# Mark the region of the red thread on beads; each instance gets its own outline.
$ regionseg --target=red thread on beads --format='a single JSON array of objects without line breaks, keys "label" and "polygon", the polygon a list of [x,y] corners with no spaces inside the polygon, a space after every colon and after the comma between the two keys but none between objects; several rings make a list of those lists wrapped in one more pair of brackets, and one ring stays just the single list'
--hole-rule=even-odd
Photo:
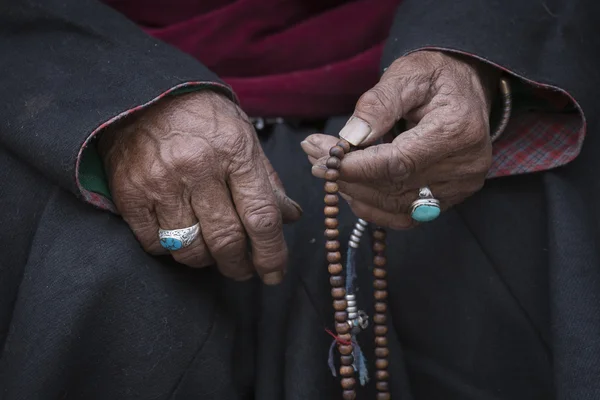
[{"label": "red thread on beads", "polygon": [[341,338],[335,334],[330,330],[326,328],[325,329],[325,330],[329,335],[333,337],[338,344],[345,345],[351,345],[352,343],[352,341],[345,340]]}]

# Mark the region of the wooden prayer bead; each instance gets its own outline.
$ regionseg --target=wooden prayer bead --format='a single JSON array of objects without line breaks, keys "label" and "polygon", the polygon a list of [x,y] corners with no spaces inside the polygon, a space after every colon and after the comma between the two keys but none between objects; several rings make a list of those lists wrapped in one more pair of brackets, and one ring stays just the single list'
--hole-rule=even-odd
[{"label": "wooden prayer bead", "polygon": [[385,325],[375,325],[374,328],[374,332],[376,336],[384,336],[387,334],[388,330],[387,326]]},{"label": "wooden prayer bead", "polygon": [[326,194],[324,198],[324,202],[325,204],[330,206],[334,206],[338,205],[339,201],[339,199],[338,195],[334,194]]},{"label": "wooden prayer bead", "polygon": [[329,157],[326,162],[326,167],[329,169],[340,169],[341,165],[341,159],[337,157]]},{"label": "wooden prayer bead", "polygon": [[389,385],[387,381],[376,382],[376,389],[381,392],[388,392],[389,390]]},{"label": "wooden prayer bead", "polygon": [[350,342],[352,339],[352,337],[350,333],[349,332],[347,333],[342,333],[338,334],[338,338],[339,338],[344,341]]},{"label": "wooden prayer bead", "polygon": [[[336,323],[336,332],[339,334],[345,334],[349,332],[350,332],[350,327],[348,323],[346,322],[342,323]],[[352,349],[352,345],[349,345],[350,349]]]},{"label": "wooden prayer bead", "polygon": [[391,396],[389,392],[379,392],[378,394],[377,392],[376,400],[390,400],[391,398]]},{"label": "wooden prayer bead", "polygon": [[339,236],[339,231],[336,229],[326,229],[325,232],[325,237],[329,239],[337,239]]},{"label": "wooden prayer bead", "polygon": [[333,306],[336,311],[342,311],[346,312],[347,305],[347,301],[345,299],[341,300],[339,299],[337,299],[333,301]]},{"label": "wooden prayer bead", "polygon": [[336,145],[337,146],[341,147],[344,151],[346,153],[348,153],[350,151],[351,147],[350,143],[348,141],[341,139],[343,140],[338,141]]},{"label": "wooden prayer bead", "polygon": [[327,255],[327,261],[330,263],[339,263],[341,260],[341,254],[338,250],[338,252],[328,252]]},{"label": "wooden prayer bead", "polygon": [[387,347],[388,343],[388,341],[386,337],[382,336],[378,337],[375,337],[375,345],[378,347]]},{"label": "wooden prayer bead", "polygon": [[339,158],[340,160],[344,157],[345,153],[344,149],[342,147],[335,145],[337,146],[334,146],[330,149],[329,154],[330,156]]},{"label": "wooden prayer bead", "polygon": [[341,364],[345,366],[349,366],[353,364],[354,360],[354,357],[351,355],[342,355],[340,358],[340,360]]},{"label": "wooden prayer bead", "polygon": [[330,283],[332,287],[339,287],[344,286],[344,278],[341,276],[335,276],[335,275],[330,277]]},{"label": "wooden prayer bead", "polygon": [[329,182],[325,182],[324,186],[325,192],[331,194],[337,194],[339,190],[339,187],[337,183],[327,181]]},{"label": "wooden prayer bead", "polygon": [[377,254],[374,258],[374,265],[378,267],[383,267],[386,265],[386,261],[387,261],[385,257],[378,255]]},{"label": "wooden prayer bead", "polygon": [[335,299],[344,299],[346,292],[345,288],[341,287],[335,287],[337,288],[332,288],[331,291],[332,297]]},{"label": "wooden prayer bead", "polygon": [[340,174],[339,170],[335,169],[328,169],[325,173],[325,179],[329,181],[336,181],[339,179],[340,175]]},{"label": "wooden prayer bead", "polygon": [[339,345],[338,350],[339,348],[339,352],[343,355],[348,355],[352,354],[353,348],[353,346],[351,345]]},{"label": "wooden prayer bead", "polygon": [[340,242],[336,240],[331,240],[333,241],[326,241],[326,243],[325,247],[327,251],[338,251],[340,248]]},{"label": "wooden prayer bead", "polygon": [[376,324],[385,324],[386,322],[386,315],[381,313],[376,313],[373,317],[373,322]]},{"label": "wooden prayer bead", "polygon": [[350,377],[348,378],[342,378],[341,383],[342,388],[346,390],[349,390],[354,389],[355,385],[356,382],[354,378]]},{"label": "wooden prayer bead", "polygon": [[343,399],[344,400],[355,400],[356,398],[356,392],[353,390],[344,390],[342,395]]},{"label": "wooden prayer bead", "polygon": [[347,313],[345,312],[336,311],[334,314],[334,320],[341,323],[346,322],[347,318]]},{"label": "wooden prayer bead", "polygon": [[328,268],[328,272],[332,275],[336,275],[341,274],[342,270],[343,272],[343,267],[341,264],[337,263],[335,264],[329,264]]},{"label": "wooden prayer bead", "polygon": [[341,365],[339,371],[341,376],[344,377],[350,377],[354,375],[354,368],[351,366],[347,366]]},{"label": "wooden prayer bead", "polygon": [[375,374],[378,381],[387,381],[389,378],[389,374],[387,370],[377,370]]},{"label": "wooden prayer bead", "polygon": [[375,241],[373,244],[373,251],[377,253],[381,253],[384,251],[385,251],[386,246],[385,243],[379,241]]},{"label": "wooden prayer bead", "polygon": [[387,369],[389,364],[387,359],[379,358],[378,358],[375,363],[377,369],[382,370],[383,370]]},{"label": "wooden prayer bead", "polygon": [[385,358],[389,356],[389,351],[387,347],[376,347],[374,352],[376,357],[381,358]]},{"label": "wooden prayer bead", "polygon": [[339,223],[337,219],[338,218],[334,218],[329,217],[325,218],[325,227],[329,229],[333,229],[337,228]]},{"label": "wooden prayer bead", "polygon": [[373,270],[373,274],[375,278],[382,279],[386,278],[387,274],[387,272],[385,269],[381,268],[374,268]]},{"label": "wooden prayer bead", "polygon": [[388,295],[388,292],[385,290],[375,290],[374,295],[375,299],[380,301],[383,300],[387,299]]},{"label": "wooden prayer bead", "polygon": [[336,206],[325,206],[324,211],[325,216],[329,218],[336,217],[339,213],[339,208]]},{"label": "wooden prayer bead", "polygon": [[373,238],[378,241],[384,241],[386,237],[386,232],[381,229],[376,229],[373,233]]},{"label": "wooden prayer bead", "polygon": [[387,309],[387,304],[383,302],[377,302],[374,304],[374,308],[377,313],[385,313]]},{"label": "wooden prayer bead", "polygon": [[373,285],[374,289],[381,290],[386,289],[387,287],[387,281],[383,279],[375,279],[373,283]]}]

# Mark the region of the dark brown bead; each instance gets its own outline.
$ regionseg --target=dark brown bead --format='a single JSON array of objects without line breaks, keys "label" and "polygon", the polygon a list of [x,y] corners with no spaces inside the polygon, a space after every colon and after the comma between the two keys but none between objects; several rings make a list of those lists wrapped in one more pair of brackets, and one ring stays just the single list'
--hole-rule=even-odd
[{"label": "dark brown bead", "polygon": [[350,143],[344,139],[338,141],[336,145],[337,146],[341,147],[344,151],[346,153],[348,153],[350,151],[351,147]]},{"label": "dark brown bead", "polygon": [[389,387],[388,382],[384,381],[381,381],[376,383],[376,389],[381,392],[387,392],[389,391]]},{"label": "dark brown bead", "polygon": [[352,338],[351,334],[349,333],[340,333],[339,335],[338,333],[338,338],[342,340],[343,341],[350,342]]},{"label": "dark brown bead", "polygon": [[375,289],[382,290],[387,288],[387,281],[383,279],[375,279],[373,282],[373,286]]},{"label": "dark brown bead", "polygon": [[341,254],[338,250],[337,252],[328,252],[327,255],[327,261],[330,263],[339,263],[341,260]]},{"label": "dark brown bead", "polygon": [[389,378],[389,374],[387,370],[377,370],[376,373],[376,379],[379,381],[387,381]]},{"label": "dark brown bead", "polygon": [[353,350],[353,346],[351,345],[339,345],[338,349],[341,355],[348,355],[352,354]]},{"label": "dark brown bead", "polygon": [[376,325],[377,324],[381,325],[386,323],[386,315],[381,313],[376,313],[373,317],[373,321]]},{"label": "dark brown bead", "polygon": [[338,227],[339,223],[337,219],[338,218],[334,218],[326,217],[324,223],[325,227],[329,229],[334,229]]},{"label": "dark brown bead", "polygon": [[347,302],[345,299],[341,300],[337,299],[333,301],[333,306],[336,311],[345,311],[347,307]]},{"label": "dark brown bead", "polygon": [[389,349],[386,347],[376,347],[374,352],[376,357],[380,358],[384,358],[388,357],[389,353]]},{"label": "dark brown bead", "polygon": [[374,268],[373,271],[374,278],[383,279],[387,276],[387,272],[385,269],[381,268]]},{"label": "dark brown bead", "polygon": [[351,355],[344,355],[340,356],[340,361],[342,365],[346,366],[350,366],[352,365],[354,361],[354,357]]},{"label": "dark brown bead", "polygon": [[383,267],[385,266],[387,261],[385,257],[384,256],[376,255],[374,258],[374,262],[375,266],[379,267]]},{"label": "dark brown bead", "polygon": [[337,263],[335,264],[329,264],[328,268],[328,272],[332,275],[339,275],[343,271],[343,267],[342,264]]},{"label": "dark brown bead", "polygon": [[324,198],[324,202],[325,204],[330,206],[334,206],[338,205],[339,201],[339,199],[338,195],[332,194],[326,194]]},{"label": "dark brown bead", "polygon": [[337,311],[334,313],[334,317],[335,321],[340,322],[346,322],[347,318],[347,313],[342,311]]},{"label": "dark brown bead", "polygon": [[375,363],[376,368],[380,370],[386,370],[388,367],[389,363],[387,359],[382,358],[378,358]]},{"label": "dark brown bead", "polygon": [[373,251],[377,253],[381,253],[381,252],[385,251],[386,246],[385,243],[379,241],[375,241],[373,245]]},{"label": "dark brown bead", "polygon": [[326,162],[326,167],[329,169],[339,169],[341,166],[341,159],[337,157],[329,157]]},{"label": "dark brown bead", "polygon": [[332,240],[334,241],[326,241],[325,248],[329,251],[336,251],[340,249],[340,242],[336,240]]},{"label": "dark brown bead", "polygon": [[388,330],[387,326],[385,325],[375,325],[374,328],[374,332],[376,336],[384,336],[387,334]]},{"label": "dark brown bead", "polygon": [[346,378],[342,378],[341,381],[341,385],[343,389],[348,390],[354,389],[356,381],[355,380],[353,377],[350,377]]},{"label": "dark brown bead", "polygon": [[339,236],[339,231],[336,229],[326,229],[324,233],[325,237],[329,239],[337,239]]},{"label": "dark brown bead", "polygon": [[340,367],[339,371],[341,376],[344,377],[349,377],[354,376],[354,374],[355,372],[353,367],[351,366],[344,366],[344,365]]},{"label": "dark brown bead", "polygon": [[376,396],[376,400],[390,400],[391,398],[391,396],[389,392],[383,391],[379,391]]},{"label": "dark brown bead", "polygon": [[339,275],[332,275],[334,276],[330,276],[330,285],[333,287],[339,287],[344,286],[344,277],[343,277]]},{"label": "dark brown bead", "polygon": [[[375,290],[374,294],[374,298],[377,300],[383,300],[387,299],[388,295],[388,294],[387,290]],[[329,254],[331,254],[330,252]]]},{"label": "dark brown bead", "polygon": [[384,230],[380,229],[376,229],[373,233],[373,238],[376,240],[380,241],[384,241],[386,237],[386,233]]},{"label": "dark brown bead", "polygon": [[341,287],[331,288],[331,294],[334,299],[338,299],[340,300],[345,298],[346,291],[345,288]]},{"label": "dark brown bead", "polygon": [[329,181],[334,181],[334,182],[338,180],[340,176],[340,173],[338,169],[328,169],[325,173],[324,178]]},{"label": "dark brown bead", "polygon": [[353,389],[351,390],[344,390],[342,396],[343,400],[355,400],[356,398],[356,393]]},{"label": "dark brown bead", "polygon": [[387,337],[381,336],[379,337],[375,337],[375,345],[378,347],[387,347],[388,343]]},{"label": "dark brown bead", "polygon": [[325,216],[328,217],[336,217],[339,213],[339,208],[336,206],[325,206],[324,211]]},{"label": "dark brown bead", "polygon": [[335,145],[337,146],[334,146],[330,149],[329,154],[332,157],[336,157],[340,159],[340,160],[344,158],[345,153],[344,149],[342,147]]},{"label": "dark brown bead", "polygon": [[345,334],[349,332],[350,332],[350,327],[348,323],[346,322],[342,322],[344,323],[336,323],[336,332],[339,334]]},{"label": "dark brown bead", "polygon": [[333,194],[337,194],[339,190],[339,187],[337,183],[327,181],[329,182],[325,182],[324,187],[324,191],[325,189],[326,193]]},{"label": "dark brown bead", "polygon": [[387,309],[387,304],[383,302],[375,302],[374,307],[375,311],[378,313],[385,313]]}]

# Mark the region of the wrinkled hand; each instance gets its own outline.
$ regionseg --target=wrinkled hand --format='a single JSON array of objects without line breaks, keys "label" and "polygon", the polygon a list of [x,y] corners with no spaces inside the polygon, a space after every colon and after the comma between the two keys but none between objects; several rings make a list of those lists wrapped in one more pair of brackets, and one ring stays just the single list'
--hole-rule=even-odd
[{"label": "wrinkled hand", "polygon": [[[349,153],[342,162],[339,186],[340,191],[358,217],[380,225],[398,229],[407,229],[415,224],[408,213],[411,203],[418,198],[418,188],[428,185],[436,198],[440,200],[442,210],[460,202],[481,188],[491,164],[491,142],[489,132],[489,118],[491,100],[498,76],[486,66],[475,62],[471,63],[443,53],[430,51],[419,51],[398,59],[386,70],[379,83],[359,99],[353,116],[339,134],[355,145],[366,145],[374,142],[390,132],[400,119],[406,120],[409,128],[392,141]],[[313,175],[323,178],[328,150],[338,141],[332,136],[316,134],[308,137],[302,146],[313,166]]]},{"label": "wrinkled hand", "polygon": [[[172,252],[172,256],[179,262],[192,267],[203,267],[216,263],[223,275],[240,280],[250,278],[256,270],[266,284],[275,284],[281,281],[287,260],[287,250],[282,231],[282,220],[295,222],[301,215],[301,208],[285,195],[281,182],[263,152],[249,119],[235,104],[222,95],[210,90],[164,99],[135,118],[103,134],[99,146],[108,176],[115,205],[146,251],[156,255],[166,253],[158,241],[158,229],[180,229],[200,223],[201,234],[189,247]],[[248,242],[251,247],[251,258],[249,254]]]}]

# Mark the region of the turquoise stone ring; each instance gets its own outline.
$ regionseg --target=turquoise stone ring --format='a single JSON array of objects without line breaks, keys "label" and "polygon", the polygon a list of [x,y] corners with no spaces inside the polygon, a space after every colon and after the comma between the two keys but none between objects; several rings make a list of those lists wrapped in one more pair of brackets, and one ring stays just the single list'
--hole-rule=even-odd
[{"label": "turquoise stone ring", "polygon": [[159,241],[162,247],[170,251],[176,251],[189,246],[199,235],[200,227],[198,223],[190,227],[179,229],[171,230],[159,229],[158,236],[159,234]]},{"label": "turquoise stone ring", "polygon": [[419,190],[419,198],[412,203],[410,211],[412,219],[418,222],[428,222],[436,219],[441,213],[439,200],[435,199],[428,187],[424,187]]}]

